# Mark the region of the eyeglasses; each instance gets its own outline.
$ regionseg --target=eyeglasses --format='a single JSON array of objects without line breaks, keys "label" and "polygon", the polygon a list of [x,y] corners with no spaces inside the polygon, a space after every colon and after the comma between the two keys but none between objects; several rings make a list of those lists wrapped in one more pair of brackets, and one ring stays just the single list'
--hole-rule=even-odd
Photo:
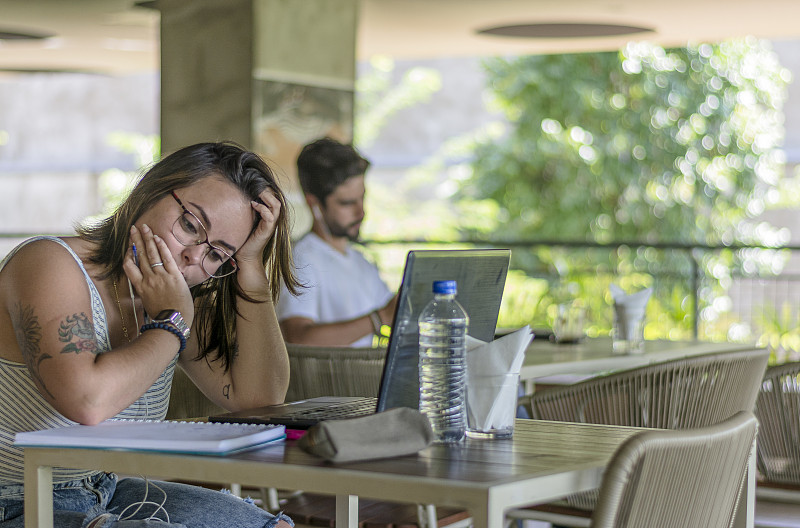
[{"label": "eyeglasses", "polygon": [[201,266],[205,273],[211,277],[218,278],[230,275],[238,271],[238,265],[232,256],[225,250],[208,242],[208,235],[206,229],[198,217],[186,208],[174,192],[170,194],[181,207],[183,212],[172,226],[172,233],[178,242],[187,247],[196,245],[207,244],[210,249],[203,257]]}]

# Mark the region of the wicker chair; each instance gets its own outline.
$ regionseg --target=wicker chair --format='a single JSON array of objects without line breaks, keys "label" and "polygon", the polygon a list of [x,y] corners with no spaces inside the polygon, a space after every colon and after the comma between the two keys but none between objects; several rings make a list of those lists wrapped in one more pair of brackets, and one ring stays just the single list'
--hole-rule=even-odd
[{"label": "wicker chair", "polygon": [[[765,348],[737,352],[728,352],[689,357],[592,378],[575,384],[534,393],[530,398],[531,416],[538,419],[670,429],[682,429],[708,426],[729,418],[740,411],[753,411],[769,353]],[[597,490],[571,496],[557,503],[513,510],[507,513],[509,518],[539,520],[570,526],[587,526],[597,498]]]},{"label": "wicker chair", "polygon": [[749,456],[756,436],[757,421],[751,412],[740,412],[719,424],[702,428],[667,431],[663,430],[643,432],[629,439],[617,450],[604,475],[591,526],[595,528],[616,528],[656,526],[672,527],[725,528],[732,526],[745,479]]},{"label": "wicker chair", "polygon": [[377,397],[386,353],[386,348],[319,347],[286,343],[290,364],[290,382],[285,401],[293,401],[321,396],[360,396]]},{"label": "wicker chair", "polygon": [[800,361],[767,368],[758,398],[755,412],[760,424],[759,439],[757,447],[757,465],[759,473],[756,507],[756,526],[790,526],[789,521],[794,521],[795,526],[800,525],[800,451]]},{"label": "wicker chair", "polygon": [[170,399],[168,408],[166,418],[170,420],[175,419],[202,418],[226,412],[226,410],[210,401],[196,386],[181,368],[176,367],[174,372],[170,394]]}]

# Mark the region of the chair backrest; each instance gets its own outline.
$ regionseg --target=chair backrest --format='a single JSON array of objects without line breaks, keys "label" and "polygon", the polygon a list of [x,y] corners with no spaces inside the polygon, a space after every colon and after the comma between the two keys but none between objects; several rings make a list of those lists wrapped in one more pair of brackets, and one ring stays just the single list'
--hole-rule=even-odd
[{"label": "chair backrest", "polygon": [[732,526],[745,479],[747,464],[757,430],[757,422],[752,412],[741,412],[718,424],[702,428],[679,430],[656,430],[643,432],[630,438],[617,450],[604,474],[599,497],[592,519],[592,528],[617,528],[650,526],[671,527],[726,528]]},{"label": "chair backrest", "polygon": [[166,419],[174,419],[199,418],[205,417],[226,412],[226,410],[210,401],[196,386],[181,368],[175,367],[170,394],[169,406],[166,415]]},{"label": "chair backrest", "polygon": [[757,447],[757,464],[760,473],[766,482],[800,486],[800,409],[800,361],[767,368],[761,387],[756,406],[756,415],[760,423],[759,441]]},{"label": "chair backrest", "polygon": [[377,397],[386,355],[386,348],[320,347],[286,343],[290,364],[290,381],[285,401],[291,401],[321,396],[362,396]]},{"label": "chair backrest", "polygon": [[713,424],[729,418],[739,411],[753,411],[769,355],[765,348],[741,351],[692,356],[593,378],[571,385],[535,393],[530,397],[532,417],[540,419],[671,429],[695,428]]},{"label": "chair backrest", "polygon": [[[734,352],[726,352],[688,357],[592,378],[575,384],[534,393],[530,400],[532,417],[539,419],[669,429],[682,429],[709,426],[727,419],[740,411],[753,411],[770,352],[764,348]],[[595,508],[597,489],[568,496],[566,500],[571,507],[586,511]]]}]

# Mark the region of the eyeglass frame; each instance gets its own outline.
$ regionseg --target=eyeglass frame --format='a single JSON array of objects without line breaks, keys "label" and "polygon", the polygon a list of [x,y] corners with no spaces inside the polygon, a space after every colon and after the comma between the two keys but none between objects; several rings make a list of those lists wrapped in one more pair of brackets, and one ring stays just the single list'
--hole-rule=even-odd
[{"label": "eyeglass frame", "polygon": [[[172,226],[172,234],[179,243],[185,247],[190,247],[205,244],[209,246],[210,250],[203,255],[201,262],[201,268],[209,277],[216,278],[222,278],[233,274],[237,272],[239,268],[233,256],[227,251],[210,243],[208,237],[208,231],[201,220],[192,212],[185,207],[185,206],[173,190],[170,194],[181,208],[183,212],[175,221]],[[196,220],[204,235],[204,239],[191,244],[187,244],[181,241],[180,237],[175,232],[175,227],[186,213]],[[212,274],[207,271],[204,265],[207,256],[210,254],[211,250],[217,251],[227,256],[227,260],[218,267],[221,267],[230,262],[233,269],[228,273],[221,275]],[[180,225],[178,229],[185,233]]]}]

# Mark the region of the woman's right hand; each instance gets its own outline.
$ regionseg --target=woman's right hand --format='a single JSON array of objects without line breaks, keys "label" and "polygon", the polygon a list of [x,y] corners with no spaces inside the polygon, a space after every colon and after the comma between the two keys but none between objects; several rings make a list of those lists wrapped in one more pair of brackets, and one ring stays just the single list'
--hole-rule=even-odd
[{"label": "woman's right hand", "polygon": [[135,290],[141,297],[145,311],[152,316],[166,309],[180,311],[185,322],[191,327],[194,315],[194,305],[190,290],[171,253],[165,242],[159,237],[145,224],[140,230],[134,225],[130,230],[131,242],[136,245],[139,263],[138,267],[134,261],[132,248],[128,248],[123,267]]}]

